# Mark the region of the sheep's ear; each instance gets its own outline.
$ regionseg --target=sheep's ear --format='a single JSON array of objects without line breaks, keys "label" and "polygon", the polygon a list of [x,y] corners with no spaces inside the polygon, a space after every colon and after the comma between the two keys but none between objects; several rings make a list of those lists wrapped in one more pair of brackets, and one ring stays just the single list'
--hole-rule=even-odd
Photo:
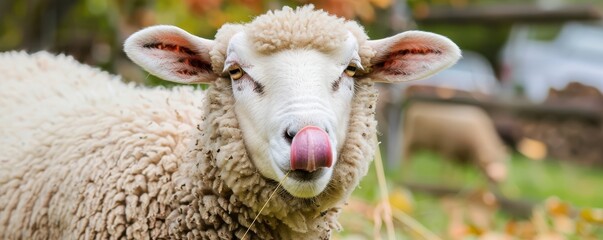
[{"label": "sheep's ear", "polygon": [[166,80],[181,83],[206,83],[215,79],[216,75],[212,70],[209,52],[214,44],[214,40],[209,40],[194,36],[179,28],[172,26],[159,25],[146,28],[135,33],[128,38],[124,45],[124,50],[131,60],[152,74]]},{"label": "sheep's ear", "polygon": [[461,56],[460,50],[457,45],[447,38],[436,34],[418,31],[407,31],[387,38],[368,41],[368,45],[377,53],[371,60],[372,66],[367,76],[378,82],[386,82],[390,83],[422,79],[438,72],[454,64]]}]

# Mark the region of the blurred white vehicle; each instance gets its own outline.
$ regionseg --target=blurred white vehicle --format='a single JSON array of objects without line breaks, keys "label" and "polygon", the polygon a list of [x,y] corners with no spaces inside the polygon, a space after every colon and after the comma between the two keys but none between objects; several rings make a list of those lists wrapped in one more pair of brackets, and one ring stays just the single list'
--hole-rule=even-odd
[{"label": "blurred white vehicle", "polygon": [[495,94],[498,89],[498,81],[490,64],[487,59],[478,53],[464,50],[462,54],[463,56],[455,65],[425,80],[408,82],[398,86],[404,89],[413,86],[426,86],[444,88],[471,93],[478,93],[489,96]]},{"label": "blurred white vehicle", "polygon": [[551,41],[534,40],[532,36],[533,30],[528,26],[517,26],[513,28],[508,41],[502,51],[503,72],[501,80],[505,85],[514,89],[518,87],[522,89],[527,98],[536,103],[540,103],[546,100],[550,89],[563,90],[570,82],[575,82],[598,89],[603,93],[603,25],[591,25],[576,23],[565,24],[555,39]]}]

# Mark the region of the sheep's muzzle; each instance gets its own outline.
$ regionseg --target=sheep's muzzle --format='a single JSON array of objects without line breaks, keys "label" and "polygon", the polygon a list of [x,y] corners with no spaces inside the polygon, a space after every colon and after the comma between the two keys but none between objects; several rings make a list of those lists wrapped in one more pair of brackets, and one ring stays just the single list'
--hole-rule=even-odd
[{"label": "sheep's muzzle", "polygon": [[291,154],[290,156],[291,170],[302,170],[310,172],[314,171],[322,167],[331,167],[333,159],[333,155],[331,145],[329,139],[329,135],[321,128],[314,126],[306,126],[299,131],[294,137],[291,144]]}]

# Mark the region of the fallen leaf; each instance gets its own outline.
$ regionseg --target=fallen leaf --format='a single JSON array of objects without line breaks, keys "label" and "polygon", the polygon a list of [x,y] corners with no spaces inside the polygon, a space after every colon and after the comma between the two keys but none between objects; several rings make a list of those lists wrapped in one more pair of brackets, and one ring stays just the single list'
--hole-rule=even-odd
[{"label": "fallen leaf", "polygon": [[587,221],[587,222],[599,224],[603,224],[603,209],[585,208],[586,209],[582,209],[580,213],[581,218]]},{"label": "fallen leaf", "polygon": [[533,139],[527,138],[523,138],[518,142],[517,147],[518,151],[525,156],[533,160],[540,160],[544,159],[547,155],[547,147],[543,142]]},{"label": "fallen leaf", "polygon": [[408,214],[412,214],[414,207],[414,199],[411,192],[404,188],[399,187],[392,190],[389,195],[389,199],[390,205],[394,208],[404,212]]},{"label": "fallen leaf", "polygon": [[545,207],[548,213],[553,216],[569,216],[571,207],[568,203],[564,202],[563,202],[557,197],[551,197],[547,199],[545,203]]}]

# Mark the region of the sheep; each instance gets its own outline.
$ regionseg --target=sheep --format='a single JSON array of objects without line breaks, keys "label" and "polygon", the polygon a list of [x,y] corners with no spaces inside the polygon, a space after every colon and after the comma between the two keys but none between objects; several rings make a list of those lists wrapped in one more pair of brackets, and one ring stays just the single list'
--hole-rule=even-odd
[{"label": "sheep", "polygon": [[124,44],[125,51],[132,60],[154,75],[173,82],[210,84],[206,90],[188,87],[150,89],[121,82],[118,77],[78,63],[69,57],[40,53],[29,55],[17,52],[0,54],[0,122],[2,138],[0,145],[0,239],[11,239],[148,238],[157,239],[328,239],[332,231],[341,229],[336,219],[340,208],[365,174],[376,148],[374,110],[377,95],[372,82],[398,82],[424,78],[455,63],[460,56],[458,48],[451,40],[439,35],[417,31],[404,32],[388,38],[370,41],[361,26],[309,6],[271,11],[246,24],[225,24],[213,40],[196,37],[174,26],[152,26],[132,34]]},{"label": "sheep", "polygon": [[410,155],[417,149],[430,149],[440,153],[447,158],[475,164],[484,172],[487,178],[495,183],[505,180],[507,173],[507,162],[509,157],[505,147],[497,133],[493,123],[484,110],[474,106],[445,103],[414,102],[410,104],[405,114],[404,133],[402,147],[405,159],[409,159]]}]

